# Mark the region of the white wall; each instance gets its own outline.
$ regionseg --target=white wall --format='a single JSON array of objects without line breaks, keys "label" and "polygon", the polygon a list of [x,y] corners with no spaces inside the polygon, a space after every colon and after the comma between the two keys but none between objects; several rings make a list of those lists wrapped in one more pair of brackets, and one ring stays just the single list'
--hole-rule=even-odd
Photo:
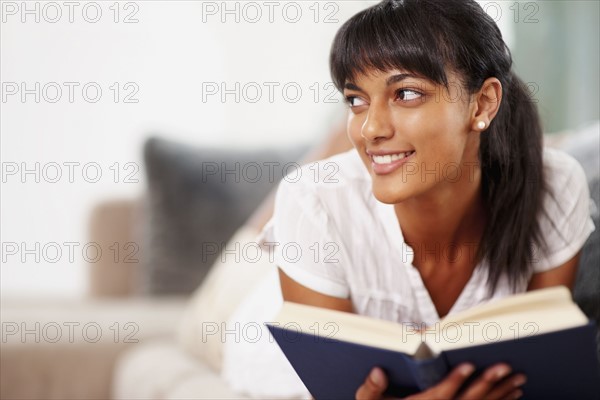
[{"label": "white wall", "polygon": [[[316,140],[342,112],[341,103],[329,103],[326,96],[334,93],[328,70],[328,52],[335,32],[345,20],[374,1],[240,2],[207,2],[193,1],[75,2],[74,8],[63,2],[2,2],[0,79],[2,83],[1,126],[2,187],[1,202],[2,265],[0,270],[2,296],[81,296],[86,290],[87,264],[82,250],[87,243],[86,224],[91,208],[103,199],[138,196],[145,189],[140,147],[151,131],[192,144],[231,147],[281,146]],[[203,98],[207,84],[235,88],[236,81],[247,90],[238,104],[230,93],[222,103],[219,94]],[[36,81],[40,89],[22,98],[22,85],[35,91]],[[256,97],[255,87],[262,88],[262,98],[255,103],[246,101]],[[269,100],[268,82],[279,85]],[[97,102],[90,101],[96,96],[94,86],[103,90]],[[298,87],[303,91],[296,102],[292,100]],[[38,172],[22,175],[23,169],[34,169]],[[86,98],[81,88],[90,82]],[[115,82],[121,97],[115,102]],[[98,22],[92,23],[99,8],[101,12]],[[95,258],[94,248],[89,248],[88,257]],[[123,98],[136,91],[128,104]],[[126,15],[138,22],[124,23]],[[98,169],[103,175],[93,184]],[[59,87],[63,95],[54,102]],[[282,90],[285,84],[290,84],[286,94]],[[72,100],[68,85],[74,87]],[[224,14],[225,7],[235,12]],[[106,248],[103,257],[112,255]]]},{"label": "white wall", "polygon": [[[329,80],[327,57],[331,41],[340,24],[368,3],[360,1],[335,3],[299,2],[257,2],[248,6],[246,2],[142,1],[117,3],[120,13],[116,24],[114,2],[78,2],[69,21],[69,6],[62,3],[31,2],[2,2],[1,51],[1,74],[2,88],[1,119],[2,192],[1,229],[3,248],[1,274],[2,296],[49,295],[78,296],[86,290],[87,264],[81,250],[87,242],[86,231],[87,218],[93,205],[104,199],[136,196],[144,190],[144,179],[140,152],[142,143],[149,133],[156,132],[191,144],[230,147],[271,147],[311,141],[325,132],[340,111],[341,104],[325,103],[325,94],[334,92],[333,88],[323,89]],[[240,102],[236,103],[234,94],[227,95],[223,103],[218,94],[203,99],[203,88],[224,85],[231,90],[236,82],[240,83]],[[96,103],[89,102],[82,95],[82,86],[90,82],[101,87],[102,95]],[[139,89],[133,97],[138,103],[114,102],[115,82],[119,84],[121,97]],[[40,100],[37,104],[33,93],[21,98],[20,85],[23,81],[29,90],[40,82]],[[32,169],[39,163],[40,174],[21,175],[22,167]],[[69,87],[63,82],[76,82],[73,101],[69,100]],[[98,165],[103,176],[97,183],[90,183],[94,176]],[[31,11],[38,7],[39,23],[35,14],[23,14],[23,4]],[[321,87],[318,100],[310,88],[315,82]],[[56,97],[56,85],[62,89],[62,97],[55,103],[49,102]],[[267,81],[276,85],[271,103]],[[254,103],[247,101],[257,98],[256,87],[262,88],[262,98]],[[97,23],[87,22],[95,18],[97,7],[103,12]],[[123,19],[132,13],[136,23],[124,23]],[[63,177],[53,184],[57,170],[59,165]],[[40,250],[28,255],[23,249],[35,249],[38,242]],[[125,175],[132,173],[131,179],[139,183],[125,183]],[[115,162],[119,163],[120,175],[115,181]],[[92,85],[88,90],[89,99],[93,99],[95,91]],[[62,257],[54,263],[57,248],[62,251]],[[69,165],[73,165],[74,176],[69,182]],[[281,90],[290,82],[286,98]],[[303,92],[294,103],[298,86]],[[54,24],[58,9],[63,16]],[[94,248],[89,248],[89,257],[95,257]],[[258,10],[263,16],[254,24]],[[69,249],[74,247],[74,257],[70,258]],[[225,7],[235,12],[224,15]],[[82,166],[89,164],[87,171],[83,175]],[[107,248],[102,256],[112,256]],[[297,9],[302,13],[296,23]]]}]

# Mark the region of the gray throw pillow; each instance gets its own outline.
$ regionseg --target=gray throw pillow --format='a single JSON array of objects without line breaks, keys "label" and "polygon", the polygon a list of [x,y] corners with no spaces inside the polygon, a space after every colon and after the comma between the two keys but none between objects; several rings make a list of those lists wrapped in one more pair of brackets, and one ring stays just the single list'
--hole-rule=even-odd
[{"label": "gray throw pillow", "polygon": [[[597,207],[593,207],[595,208],[592,218],[596,229],[593,231],[583,247],[579,265],[577,277],[573,295],[575,300],[588,317],[594,319],[600,328],[600,214]],[[596,205],[600,205],[600,187],[598,175],[590,183],[590,191],[591,197]]]},{"label": "gray throw pillow", "polygon": [[592,219],[596,228],[583,246],[573,294],[574,299],[588,318],[595,320],[597,327],[597,357],[600,366],[600,182],[600,137],[599,132],[600,126],[597,122],[571,135],[563,145],[563,149],[574,157],[582,166],[587,176],[591,199],[594,203],[592,210]]},{"label": "gray throw pillow", "polygon": [[[142,231],[142,271],[140,275],[139,290],[145,294],[159,295],[191,293],[201,282],[225,244],[287,172],[291,174],[297,166],[296,162],[305,149],[300,147],[289,150],[233,151],[210,148],[197,148],[158,138],[150,138],[143,147],[148,186],[144,215],[145,219]],[[233,249],[229,257],[240,256],[239,250]]]}]

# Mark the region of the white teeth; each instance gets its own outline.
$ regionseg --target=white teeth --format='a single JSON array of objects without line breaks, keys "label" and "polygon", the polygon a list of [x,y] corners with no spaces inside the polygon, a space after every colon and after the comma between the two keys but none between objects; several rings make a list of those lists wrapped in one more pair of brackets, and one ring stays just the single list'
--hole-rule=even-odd
[{"label": "white teeth", "polygon": [[373,155],[372,157],[373,161],[377,164],[388,164],[395,161],[402,159],[412,154],[413,150],[408,152],[390,155],[385,155],[381,156]]}]

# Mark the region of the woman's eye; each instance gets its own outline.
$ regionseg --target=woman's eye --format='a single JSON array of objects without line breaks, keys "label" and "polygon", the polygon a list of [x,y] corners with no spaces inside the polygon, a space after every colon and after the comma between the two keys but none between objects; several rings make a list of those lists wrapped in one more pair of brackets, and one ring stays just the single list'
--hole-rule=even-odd
[{"label": "woman's eye", "polygon": [[413,90],[407,89],[401,89],[396,92],[396,94],[397,98],[403,101],[409,101],[419,99],[422,95],[421,93]]},{"label": "woman's eye", "polygon": [[346,96],[346,101],[349,105],[351,107],[355,107],[363,105],[367,104],[366,103],[364,100],[359,97],[355,96]]}]

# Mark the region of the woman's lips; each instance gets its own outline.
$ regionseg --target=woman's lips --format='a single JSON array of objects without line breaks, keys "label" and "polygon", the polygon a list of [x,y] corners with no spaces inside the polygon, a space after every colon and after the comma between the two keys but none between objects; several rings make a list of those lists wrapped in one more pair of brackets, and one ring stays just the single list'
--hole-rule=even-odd
[{"label": "woman's lips", "polygon": [[393,172],[399,168],[407,162],[411,161],[414,157],[416,153],[414,151],[410,154],[400,159],[386,163],[376,163],[373,158],[373,155],[370,155],[371,162],[371,166],[373,171],[376,175],[384,175],[389,174]]}]

